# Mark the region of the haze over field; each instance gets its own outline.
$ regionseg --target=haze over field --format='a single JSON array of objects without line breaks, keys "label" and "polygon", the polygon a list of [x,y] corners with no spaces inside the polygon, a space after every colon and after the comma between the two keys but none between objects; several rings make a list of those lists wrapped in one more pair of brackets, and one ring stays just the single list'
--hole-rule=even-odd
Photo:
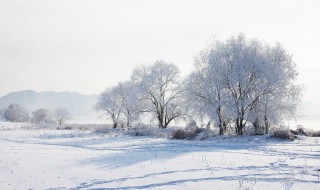
[{"label": "haze over field", "polygon": [[184,75],[189,74],[193,66],[193,59],[213,35],[217,39],[225,39],[242,32],[251,37],[260,39],[269,43],[280,42],[292,54],[300,73],[299,82],[305,85],[304,100],[320,105],[320,90],[316,87],[320,77],[319,72],[320,68],[319,61],[320,25],[319,2],[315,0],[300,1],[288,0],[273,0],[269,1],[255,0],[234,1],[230,0],[216,1],[207,0],[191,1],[174,1],[158,0],[152,1],[144,0],[102,1],[98,0],[94,1],[77,0],[63,1],[15,0],[15,1],[0,1],[0,77],[0,97],[12,92],[30,89],[37,91],[75,91],[86,94],[97,94],[120,81],[128,79],[133,68],[142,63],[149,64],[158,59],[163,59],[176,64]]}]

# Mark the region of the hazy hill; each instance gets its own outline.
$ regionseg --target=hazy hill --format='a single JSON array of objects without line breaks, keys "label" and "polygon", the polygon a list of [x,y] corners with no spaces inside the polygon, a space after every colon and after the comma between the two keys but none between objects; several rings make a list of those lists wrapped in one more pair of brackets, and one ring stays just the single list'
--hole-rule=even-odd
[{"label": "hazy hill", "polygon": [[[96,104],[98,100],[98,95],[84,95],[77,92],[54,92],[50,91],[44,92],[37,92],[30,90],[26,90],[24,91],[12,92],[0,98],[0,108],[4,108],[12,103],[16,103],[26,108],[30,113],[35,110],[39,108],[46,108],[52,110],[56,108],[61,107],[68,109],[72,115],[77,116],[99,116],[93,109],[94,104]],[[303,101],[298,108],[298,114],[299,118],[314,119],[320,119],[320,105],[305,101]]]},{"label": "hazy hill", "polygon": [[98,95],[84,95],[77,92],[50,92],[52,91],[44,92],[37,92],[30,90],[26,90],[24,91],[12,92],[0,98],[0,108],[4,108],[8,106],[8,105],[12,103],[16,103],[24,107],[31,112],[39,108],[46,108],[52,110],[57,109],[55,108],[62,107],[68,109],[71,114],[75,116],[94,116],[98,114],[93,110],[93,106],[98,100]]}]

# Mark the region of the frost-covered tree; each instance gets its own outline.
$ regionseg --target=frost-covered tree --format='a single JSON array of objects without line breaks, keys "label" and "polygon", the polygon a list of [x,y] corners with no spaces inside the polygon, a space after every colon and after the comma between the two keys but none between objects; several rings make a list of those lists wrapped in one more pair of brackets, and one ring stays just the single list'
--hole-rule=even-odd
[{"label": "frost-covered tree", "polygon": [[228,120],[227,115],[228,108],[227,110],[228,101],[230,101],[230,97],[227,90],[224,85],[223,75],[220,73],[224,70],[223,66],[225,66],[219,62],[222,57],[221,49],[217,48],[212,48],[216,46],[210,46],[201,52],[199,56],[195,58],[195,68],[191,75],[187,78],[186,83],[186,92],[185,90],[186,103],[190,106],[192,111],[201,116],[206,115],[218,125],[219,129],[219,134],[224,134]]},{"label": "frost-covered tree", "polygon": [[280,44],[276,44],[275,46],[270,46],[258,41],[260,49],[261,59],[257,67],[259,77],[255,77],[256,79],[255,87],[252,91],[253,96],[256,97],[254,104],[248,119],[250,122],[250,115],[253,119],[255,116],[254,122],[252,122],[256,129],[260,128],[260,133],[262,128],[267,135],[271,124],[279,124],[286,117],[295,115],[297,104],[301,96],[302,89],[301,86],[297,85],[295,81],[298,74],[295,67],[295,64],[292,60],[292,56],[288,54]]},{"label": "frost-covered tree", "polygon": [[4,118],[9,121],[16,122],[24,122],[29,120],[29,115],[27,110],[23,107],[17,104],[10,104],[5,110],[4,114]]},{"label": "frost-covered tree", "polygon": [[72,118],[71,114],[70,113],[67,109],[63,108],[58,108],[54,110],[55,114],[55,118],[58,123],[60,126],[64,123]]},{"label": "frost-covered tree", "polygon": [[135,69],[131,77],[136,89],[138,90],[139,98],[140,111],[145,112],[152,113],[157,120],[160,128],[167,128],[170,122],[177,118],[181,115],[181,109],[180,105],[182,90],[181,84],[179,80],[179,72],[178,68],[174,65],[163,61],[156,61],[155,63],[149,66],[144,66],[140,68]]},{"label": "frost-covered tree", "polygon": [[137,119],[138,119],[140,114],[138,105],[139,103],[138,101],[137,90],[131,82],[123,82],[119,83],[115,90],[118,92],[116,94],[119,96],[122,109],[122,113],[125,117],[127,122],[127,126],[130,127],[132,122]]},{"label": "frost-covered tree", "polygon": [[207,50],[201,53],[195,64],[196,68],[189,78],[188,83],[190,87],[188,91],[195,99],[195,101],[201,101],[205,106],[201,106],[202,112],[206,112],[220,126],[220,134],[224,128],[221,128],[226,120],[233,119],[236,129],[237,134],[242,135],[248,121],[256,125],[262,124],[265,128],[267,134],[271,121],[281,121],[284,113],[293,114],[297,100],[301,93],[301,88],[294,84],[297,74],[294,63],[291,58],[279,44],[273,47],[257,40],[247,40],[241,33],[239,36],[231,38],[225,42],[216,42],[209,46]]},{"label": "frost-covered tree", "polygon": [[102,111],[111,119],[113,123],[113,127],[116,128],[121,121],[122,118],[125,117],[128,128],[131,124],[131,122],[139,117],[139,114],[136,90],[130,82],[122,82],[118,84],[118,85],[106,90],[101,94],[98,102],[95,106],[96,111]]},{"label": "frost-covered tree", "polygon": [[106,89],[100,96],[98,102],[95,106],[95,109],[98,111],[102,111],[103,113],[104,114],[111,119],[113,124],[113,128],[115,128],[118,126],[121,114],[122,114],[123,109],[122,105],[122,101],[120,97],[119,96],[119,89],[118,91],[117,87],[112,87],[114,88]]},{"label": "frost-covered tree", "polygon": [[39,108],[41,109],[38,109],[32,112],[32,121],[38,123],[52,123],[54,121],[52,112],[50,110],[43,108]]}]

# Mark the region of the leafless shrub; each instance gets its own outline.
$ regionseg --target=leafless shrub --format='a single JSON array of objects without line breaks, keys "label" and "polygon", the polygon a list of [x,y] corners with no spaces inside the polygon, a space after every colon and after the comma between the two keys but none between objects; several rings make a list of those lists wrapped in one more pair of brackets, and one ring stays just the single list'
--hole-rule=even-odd
[{"label": "leafless shrub", "polygon": [[295,140],[296,136],[290,132],[291,131],[287,129],[284,129],[280,130],[274,131],[272,135],[270,136],[273,138],[284,140],[291,140],[291,141]]},{"label": "leafless shrub", "polygon": [[159,130],[156,128],[150,125],[140,124],[142,123],[138,124],[128,129],[128,133],[129,135],[138,136],[157,136],[157,133],[161,130]]},{"label": "leafless shrub", "polygon": [[315,131],[308,129],[304,128],[303,126],[299,125],[297,128],[297,130],[291,130],[289,131],[295,135],[301,135],[311,137],[320,137],[320,131]]},{"label": "leafless shrub", "polygon": [[57,129],[60,130],[73,130],[75,129],[70,126],[58,126]]},{"label": "leafless shrub", "polygon": [[197,127],[196,128],[190,129],[178,129],[172,132],[172,138],[175,139],[185,139],[189,140],[193,139],[200,133],[204,131],[204,129]]},{"label": "leafless shrub", "polygon": [[111,125],[107,124],[64,124],[66,125],[58,126],[57,125],[57,129],[60,130],[75,130],[86,131],[90,131],[100,133],[108,133],[112,127]]}]

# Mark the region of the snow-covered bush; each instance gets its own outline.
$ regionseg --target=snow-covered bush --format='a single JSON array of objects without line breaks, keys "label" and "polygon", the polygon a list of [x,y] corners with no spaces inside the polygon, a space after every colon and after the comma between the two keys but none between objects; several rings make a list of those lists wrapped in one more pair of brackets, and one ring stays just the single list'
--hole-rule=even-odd
[{"label": "snow-covered bush", "polygon": [[295,140],[296,136],[292,133],[291,132],[289,129],[283,129],[281,130],[282,129],[274,131],[272,135],[270,136],[273,138],[284,140],[291,140],[291,141]]},{"label": "snow-covered bush", "polygon": [[29,120],[29,115],[27,110],[23,107],[17,104],[10,104],[5,110],[4,114],[4,118],[8,121],[17,122],[24,122]]},{"label": "snow-covered bush", "polygon": [[61,126],[61,125],[56,128],[59,130],[74,130],[74,128],[73,127],[68,125],[64,126]]},{"label": "snow-covered bush", "polygon": [[208,128],[205,128],[201,133],[197,135],[197,139],[200,140],[205,140],[209,139],[218,133],[215,133],[212,129]]},{"label": "snow-covered bush", "polygon": [[316,131],[312,133],[312,137],[320,137],[320,131]]},{"label": "snow-covered bush", "polygon": [[301,135],[311,137],[320,137],[320,131],[314,131],[310,129],[307,129],[302,126],[298,126],[296,130],[290,130],[291,132],[292,133],[296,135]]},{"label": "snow-covered bush", "polygon": [[187,137],[185,130],[181,129],[176,129],[178,130],[173,131],[172,136],[173,139],[186,139],[186,135]]},{"label": "snow-covered bush", "polygon": [[170,138],[172,133],[175,129],[176,128],[172,127],[166,129],[162,129],[157,127],[153,125],[147,125],[142,123],[138,123],[132,127],[128,128],[128,129],[126,132],[127,134],[135,136],[150,136],[160,138]]},{"label": "snow-covered bush", "polygon": [[151,125],[148,125],[139,123],[134,126],[130,128],[129,128],[127,133],[131,135],[138,136],[156,136],[157,132],[158,134],[159,129]]},{"label": "snow-covered bush", "polygon": [[298,135],[311,136],[312,136],[313,131],[310,130],[305,128],[302,126],[298,126],[297,130],[296,131]]},{"label": "snow-covered bush", "polygon": [[204,129],[197,127],[193,127],[195,128],[190,128],[180,129],[174,130],[172,133],[172,138],[175,139],[185,139],[189,140],[193,139],[202,132],[204,131]]}]

